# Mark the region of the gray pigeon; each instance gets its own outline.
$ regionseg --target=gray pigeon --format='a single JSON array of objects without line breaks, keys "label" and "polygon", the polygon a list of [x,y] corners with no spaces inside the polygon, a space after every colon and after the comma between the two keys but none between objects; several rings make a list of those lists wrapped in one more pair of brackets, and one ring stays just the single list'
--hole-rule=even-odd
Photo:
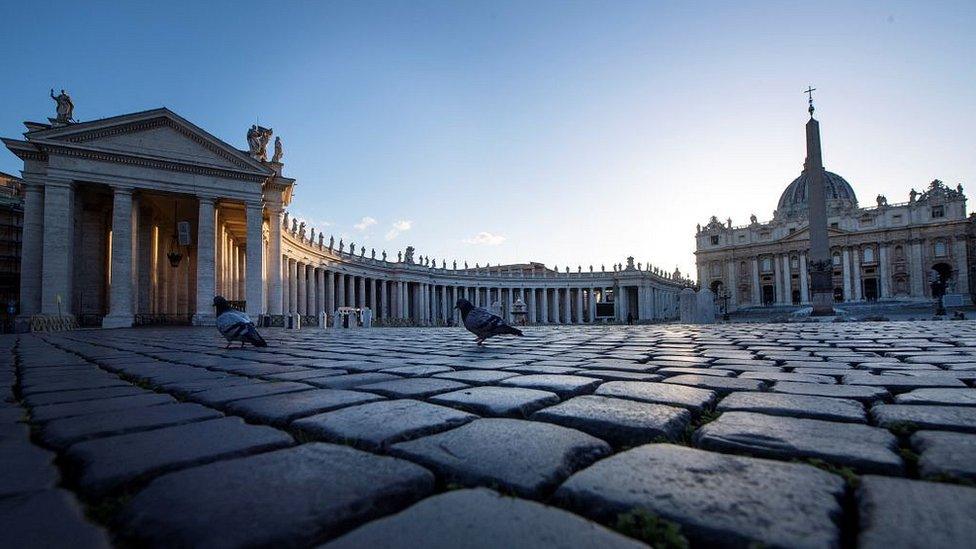
[{"label": "gray pigeon", "polygon": [[477,336],[476,342],[480,347],[487,338],[498,335],[512,335],[523,336],[524,334],[519,330],[506,324],[502,318],[481,307],[476,307],[468,300],[462,298],[457,301],[456,308],[460,310],[462,320],[466,329]]},{"label": "gray pigeon", "polygon": [[230,307],[226,299],[221,296],[216,296],[213,301],[217,316],[216,324],[219,331],[228,341],[227,349],[233,341],[240,341],[242,349],[246,342],[258,347],[267,347],[267,343],[257,331],[254,324],[246,314]]}]

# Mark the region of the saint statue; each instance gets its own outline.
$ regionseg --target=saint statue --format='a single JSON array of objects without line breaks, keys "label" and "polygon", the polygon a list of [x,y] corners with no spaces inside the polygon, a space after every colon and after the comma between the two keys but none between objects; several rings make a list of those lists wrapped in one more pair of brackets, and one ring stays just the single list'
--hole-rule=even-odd
[{"label": "saint statue", "polygon": [[371,259],[374,260],[376,259],[376,253],[375,248],[371,248]]},{"label": "saint statue", "polygon": [[274,145],[274,152],[271,161],[275,163],[280,163],[283,153],[281,141],[280,137],[276,135]]},{"label": "saint statue", "polygon": [[757,217],[755,214],[751,214],[750,219],[750,223],[754,225],[757,224]]},{"label": "saint statue", "polygon": [[340,254],[343,252],[344,246],[343,240],[340,238],[339,244],[338,251]]},{"label": "saint statue", "polygon": [[382,252],[382,258],[383,262],[386,262],[387,260],[387,253],[384,249]]},{"label": "saint statue", "polygon": [[315,231],[314,227],[310,229],[310,231],[309,242],[313,244],[314,244],[315,240]]},{"label": "saint statue", "polygon": [[319,233],[318,238],[318,245],[320,249],[322,249],[324,244],[324,233]]},{"label": "saint statue", "polygon": [[465,261],[464,264],[464,269],[467,270],[468,270],[469,266],[467,261]]},{"label": "saint statue", "polygon": [[292,218],[292,224],[291,231],[294,235],[297,232],[298,228],[298,222],[297,218]]},{"label": "saint statue", "polygon": [[442,260],[442,269],[446,269],[446,260]]},{"label": "saint statue", "polygon": [[354,255],[356,250],[356,247],[354,242],[352,242],[349,249],[350,251],[350,255]]},{"label": "saint statue", "polygon": [[403,261],[402,256],[402,251],[398,251],[398,262],[402,262]]},{"label": "saint statue", "polygon": [[267,161],[267,145],[273,132],[272,129],[262,127],[255,124],[251,126],[247,133],[247,138],[249,149],[249,153],[251,157],[261,161]]},{"label": "saint statue", "polygon": [[911,189],[910,194],[910,202],[913,203],[915,202],[918,194],[915,190],[916,189]]},{"label": "saint statue", "polygon": [[306,224],[303,220],[299,225],[298,231],[299,237],[300,239],[304,240],[306,229]]},{"label": "saint statue", "polygon": [[55,96],[51,88],[50,93],[51,98],[56,101],[56,118],[50,119],[52,123],[63,125],[69,124],[73,122],[73,101],[63,88],[59,95]]},{"label": "saint statue", "polygon": [[366,251],[364,246],[362,246],[360,252],[360,256],[363,257],[365,256],[365,251]]},{"label": "saint statue", "polygon": [[589,264],[589,272],[591,272],[591,274],[594,270],[592,263],[590,266]]},{"label": "saint statue", "polygon": [[453,260],[453,270],[457,270],[457,261],[455,260]]},{"label": "saint statue", "polygon": [[285,211],[283,215],[283,226],[286,230],[289,224],[289,215],[287,211]]},{"label": "saint statue", "polygon": [[333,235],[330,235],[329,245],[328,248],[331,253],[334,247],[335,241],[335,240]]}]

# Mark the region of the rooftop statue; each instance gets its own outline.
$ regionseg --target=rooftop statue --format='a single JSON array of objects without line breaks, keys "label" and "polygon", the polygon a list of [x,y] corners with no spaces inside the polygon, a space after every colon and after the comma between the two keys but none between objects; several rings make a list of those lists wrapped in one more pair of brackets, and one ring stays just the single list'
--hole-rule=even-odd
[{"label": "rooftop statue", "polygon": [[414,263],[414,256],[415,248],[411,246],[407,246],[404,252],[404,261],[410,264]]},{"label": "rooftop statue", "polygon": [[56,118],[50,119],[53,124],[65,125],[74,122],[73,115],[73,111],[74,107],[73,102],[69,95],[62,89],[59,95],[55,96],[51,88],[50,93],[51,98],[56,101]]},{"label": "rooftop statue", "polygon": [[344,246],[343,240],[340,238],[338,249],[338,252],[341,254],[343,252]]},{"label": "rooftop statue", "polygon": [[382,252],[382,258],[383,262],[386,262],[387,260],[387,253],[384,249]]},{"label": "rooftop statue", "polygon": [[282,223],[284,228],[287,229],[289,225],[289,215],[287,211],[286,210],[283,214]]},{"label": "rooftop statue", "polygon": [[324,246],[324,233],[319,233],[318,238],[318,245],[321,250]]},{"label": "rooftop statue", "polygon": [[292,224],[291,231],[293,234],[297,233],[298,229],[298,222],[297,218],[292,218]]},{"label": "rooftop statue", "polygon": [[402,252],[400,251],[398,251],[398,262],[402,262],[403,260],[402,256]]},{"label": "rooftop statue", "polygon": [[754,225],[757,224],[757,217],[755,214],[751,214],[750,217],[750,223]]},{"label": "rooftop statue", "polygon": [[306,224],[303,220],[299,225],[298,230],[298,234],[300,238],[300,239],[304,240],[304,238],[306,230]]},{"label": "rooftop statue", "polygon": [[375,248],[371,248],[371,259],[375,260],[376,258],[376,252]]},{"label": "rooftop statue", "polygon": [[887,198],[883,195],[879,194],[876,198],[877,206],[880,207],[886,206],[888,205]]},{"label": "rooftop statue", "polygon": [[334,236],[330,234],[330,238],[328,248],[330,252],[333,250],[335,242]]},{"label": "rooftop statue", "polygon": [[283,153],[281,141],[280,137],[276,135],[274,145],[274,151],[271,162],[280,163],[282,156],[283,158]]},{"label": "rooftop statue", "polygon": [[453,262],[453,270],[457,270],[457,262],[455,259]]},{"label": "rooftop statue", "polygon": [[313,244],[314,244],[315,240],[315,230],[313,226],[310,230],[309,242]]},{"label": "rooftop statue", "polygon": [[261,161],[267,161],[267,146],[273,131],[272,129],[259,126],[255,124],[251,126],[247,133],[247,138],[249,149],[249,153],[251,157]]},{"label": "rooftop statue", "polygon": [[364,257],[365,256],[365,252],[366,250],[364,246],[362,246],[360,252],[360,257]]}]

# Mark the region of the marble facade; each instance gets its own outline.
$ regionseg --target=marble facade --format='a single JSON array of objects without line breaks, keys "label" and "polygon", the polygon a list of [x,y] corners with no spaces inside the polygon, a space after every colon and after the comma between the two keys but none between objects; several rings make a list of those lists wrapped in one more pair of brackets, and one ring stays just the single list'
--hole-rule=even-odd
[{"label": "marble facade", "polygon": [[414,260],[411,247],[395,261],[325,243],[322,234],[298,224],[287,213],[296,180],[283,176],[279,140],[272,161],[264,159],[269,130],[249,131],[249,152],[234,148],[166,108],[84,122],[54,119],[49,123],[28,122],[23,139],[2,139],[7,148],[24,161],[23,179],[25,188],[21,304],[23,318],[76,316],[82,325],[116,327],[158,323],[207,324],[214,322],[211,300],[219,293],[254,317],[265,315],[277,322],[286,315],[299,314],[314,324],[319,314],[343,306],[370,307],[378,325],[453,325],[458,319],[452,304],[463,296],[479,305],[497,305],[509,319],[515,302],[526,303],[528,323],[577,324],[608,320],[656,321],[677,318],[678,292],[691,283],[679,274],[633,264],[633,258],[611,270],[562,272],[535,264],[468,268]]},{"label": "marble facade", "polygon": [[[828,228],[829,256],[832,267],[833,298],[835,303],[895,300],[924,301],[933,299],[931,282],[938,278],[946,283],[946,303],[965,305],[972,303],[973,239],[974,221],[967,213],[965,196],[961,184],[953,188],[935,179],[921,194],[912,189],[906,202],[889,204],[886,197],[878,195],[875,206],[860,207],[852,186],[837,174],[824,170]],[[727,297],[729,311],[750,307],[811,305],[812,288],[808,257],[810,249],[807,197],[811,176],[805,171],[784,190],[771,221],[759,222],[754,214],[748,225],[734,227],[730,218],[724,223],[714,216],[696,232],[696,261],[699,284]]]}]

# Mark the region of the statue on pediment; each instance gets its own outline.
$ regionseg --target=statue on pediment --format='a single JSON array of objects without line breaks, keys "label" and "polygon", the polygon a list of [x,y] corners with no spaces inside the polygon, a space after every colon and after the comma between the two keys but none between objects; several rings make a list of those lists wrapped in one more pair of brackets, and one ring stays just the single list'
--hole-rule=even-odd
[{"label": "statue on pediment", "polygon": [[299,239],[304,240],[305,235],[306,231],[306,224],[303,220],[299,225],[298,230]]},{"label": "statue on pediment", "polygon": [[340,238],[338,249],[338,252],[341,254],[343,251],[344,247],[344,243],[342,239]]},{"label": "statue on pediment", "polygon": [[298,229],[298,222],[297,218],[292,218],[292,222],[291,231],[293,234],[297,233]]},{"label": "statue on pediment", "polygon": [[280,136],[276,136],[274,144],[274,152],[271,161],[275,163],[280,163],[281,159],[283,156],[283,151]]},{"label": "statue on pediment", "polygon": [[382,258],[383,262],[386,262],[387,260],[387,253],[384,249],[382,252]]},{"label": "statue on pediment", "polygon": [[402,251],[398,251],[398,258],[397,262],[400,263],[402,263],[403,260],[402,255]]},{"label": "statue on pediment", "polygon": [[62,89],[59,95],[55,96],[51,88],[50,93],[51,98],[56,101],[56,118],[50,119],[53,124],[66,125],[74,122],[73,117],[73,112],[74,106],[71,97]]},{"label": "statue on pediment", "polygon": [[247,133],[247,138],[249,149],[249,153],[252,158],[262,161],[267,161],[267,145],[274,130],[253,124]]},{"label": "statue on pediment", "polygon": [[349,250],[349,254],[351,255],[355,255],[356,250],[356,246],[354,242],[353,241],[350,245]]},{"label": "statue on pediment", "polygon": [[309,242],[312,244],[316,243],[315,242],[315,231],[314,227],[311,227],[309,233]]},{"label": "statue on pediment", "polygon": [[375,248],[371,248],[371,259],[374,260],[376,259],[376,252]]},{"label": "statue on pediment", "polygon": [[365,256],[365,252],[366,250],[364,246],[362,246],[360,250],[360,256],[361,258]]},{"label": "statue on pediment", "polygon": [[887,199],[884,195],[880,194],[876,196],[876,202],[878,207],[883,207],[888,205]]},{"label": "statue on pediment", "polygon": [[457,270],[457,261],[455,260],[453,260],[453,270]]},{"label": "statue on pediment", "polygon": [[751,225],[755,225],[758,224],[757,216],[755,214],[751,214],[750,217],[750,223]]},{"label": "statue on pediment", "polygon": [[318,246],[321,250],[324,246],[324,233],[319,233],[318,238]]},{"label": "statue on pediment", "polygon": [[283,228],[287,229],[289,225],[289,215],[287,211],[283,212],[282,223]]},{"label": "statue on pediment", "polygon": [[404,262],[410,264],[414,264],[414,255],[415,249],[411,246],[407,246],[404,253]]},{"label": "statue on pediment", "polygon": [[330,238],[328,248],[330,252],[332,252],[334,248],[335,240],[333,235],[330,235]]}]

